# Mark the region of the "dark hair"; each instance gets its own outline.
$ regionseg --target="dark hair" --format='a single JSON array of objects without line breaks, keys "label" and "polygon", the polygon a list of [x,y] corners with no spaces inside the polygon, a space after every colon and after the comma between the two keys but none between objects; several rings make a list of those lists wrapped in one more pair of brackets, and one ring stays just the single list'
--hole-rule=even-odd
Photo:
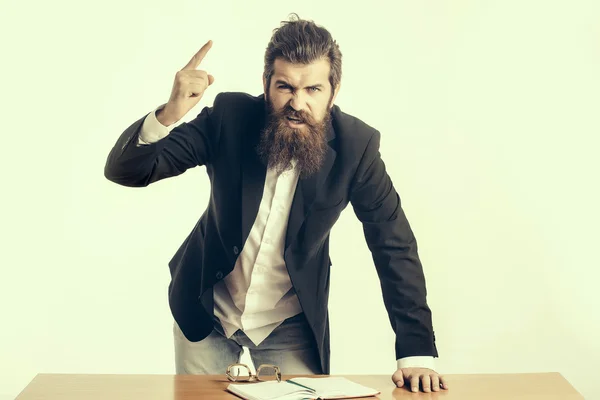
[{"label": "dark hair", "polygon": [[337,43],[333,39],[331,34],[324,28],[317,25],[311,20],[302,20],[297,14],[292,13],[289,21],[282,21],[280,27],[275,29],[266,50],[264,60],[264,76],[266,80],[267,92],[270,85],[271,78],[274,72],[274,63],[277,58],[281,58],[288,62],[295,63],[308,64],[325,57],[329,60],[330,66],[329,81],[333,91],[340,84],[342,72],[342,54]]}]

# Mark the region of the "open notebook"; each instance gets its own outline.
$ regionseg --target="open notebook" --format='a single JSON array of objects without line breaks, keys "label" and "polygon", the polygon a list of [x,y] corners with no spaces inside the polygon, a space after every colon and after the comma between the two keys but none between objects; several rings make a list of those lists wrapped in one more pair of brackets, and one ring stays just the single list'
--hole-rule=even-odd
[{"label": "open notebook", "polygon": [[244,399],[251,400],[292,400],[315,399],[338,399],[368,397],[375,396],[380,393],[379,391],[359,384],[342,377],[304,378],[299,377],[279,382],[275,381],[239,384],[230,384],[226,389]]}]

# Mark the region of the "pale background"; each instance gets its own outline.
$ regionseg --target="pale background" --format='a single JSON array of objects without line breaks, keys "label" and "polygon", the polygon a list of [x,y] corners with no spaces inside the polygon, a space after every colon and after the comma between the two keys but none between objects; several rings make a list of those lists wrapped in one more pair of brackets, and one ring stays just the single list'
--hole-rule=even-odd
[{"label": "pale background", "polygon": [[[105,159],[122,130],[168,99],[174,75],[209,38],[215,42],[203,66],[217,79],[198,106],[184,118],[189,121],[221,91],[260,93],[264,51],[273,29],[293,11],[329,28],[344,53],[343,86],[336,104],[382,131],[382,153],[417,238],[426,276],[440,357],[437,363],[440,374],[560,371],[586,398],[595,398],[599,355],[600,320],[598,235],[600,194],[598,187],[600,131],[600,6],[598,1],[372,1],[351,5],[341,1],[104,1],[95,3],[74,1],[3,2],[0,29],[2,44],[2,212],[0,368],[0,400],[12,398],[38,373],[173,373],[172,319],[167,305],[168,262],[206,207],[210,185],[202,167],[142,189],[123,188],[103,178]],[[331,300],[332,374],[391,374],[395,371],[394,338],[382,300],[376,273],[357,220],[348,207],[331,234],[332,264]]]}]

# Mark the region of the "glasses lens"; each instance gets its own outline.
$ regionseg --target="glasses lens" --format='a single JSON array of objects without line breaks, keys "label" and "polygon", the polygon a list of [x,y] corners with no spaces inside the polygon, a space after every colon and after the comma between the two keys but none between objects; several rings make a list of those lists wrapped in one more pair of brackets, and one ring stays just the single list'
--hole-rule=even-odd
[{"label": "glasses lens", "polygon": [[273,381],[278,380],[278,372],[276,368],[272,366],[261,366],[257,371],[257,377],[262,381]]},{"label": "glasses lens", "polygon": [[249,369],[243,366],[235,366],[231,368],[230,373],[231,378],[235,381],[248,381],[250,378],[250,373]]}]

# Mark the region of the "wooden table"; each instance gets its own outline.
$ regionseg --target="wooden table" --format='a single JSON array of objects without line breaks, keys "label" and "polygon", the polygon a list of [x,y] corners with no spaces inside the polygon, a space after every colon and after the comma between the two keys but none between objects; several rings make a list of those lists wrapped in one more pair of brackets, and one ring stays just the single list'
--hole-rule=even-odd
[{"label": "wooden table", "polygon": [[[21,400],[55,399],[78,400],[148,400],[157,399],[164,400],[175,399],[180,400],[201,399],[205,400],[240,399],[224,390],[230,382],[224,376],[198,375],[120,375],[48,374],[38,374],[16,399]],[[427,393],[413,393],[404,388],[396,388],[388,375],[344,375],[349,379],[381,391],[379,399],[425,399],[498,400],[502,399],[519,400],[534,399],[559,400],[584,399],[559,373],[533,373],[531,374],[487,374],[465,375],[446,375],[450,389],[446,391]],[[283,379],[292,378],[284,375]]]}]

